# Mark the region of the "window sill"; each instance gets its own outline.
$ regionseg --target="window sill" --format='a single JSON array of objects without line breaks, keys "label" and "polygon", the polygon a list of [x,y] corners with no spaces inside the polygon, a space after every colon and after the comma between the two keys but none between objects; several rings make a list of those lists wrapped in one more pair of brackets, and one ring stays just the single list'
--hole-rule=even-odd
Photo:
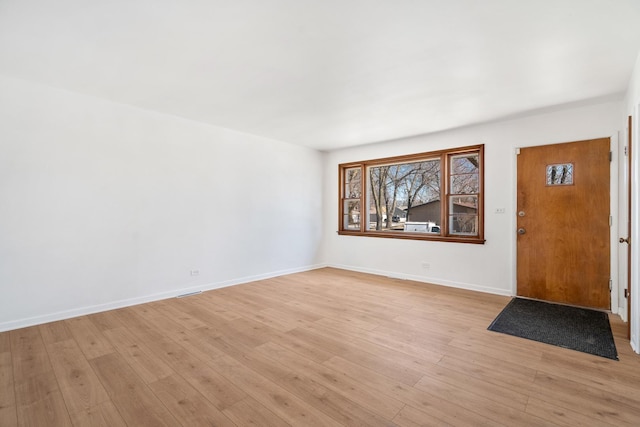
[{"label": "window sill", "polygon": [[401,232],[403,233],[391,232],[369,231],[364,232],[356,231],[345,231],[337,231],[337,235],[354,236],[369,237],[388,238],[410,240],[432,241],[477,244],[483,244],[487,241],[482,238],[474,236],[473,237],[465,236],[452,236],[430,235],[426,235],[423,233],[417,233]]}]

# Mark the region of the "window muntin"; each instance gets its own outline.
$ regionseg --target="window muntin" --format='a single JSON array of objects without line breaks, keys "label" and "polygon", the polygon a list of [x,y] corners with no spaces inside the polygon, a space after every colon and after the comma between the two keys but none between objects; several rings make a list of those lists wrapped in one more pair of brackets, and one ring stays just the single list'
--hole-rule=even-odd
[{"label": "window muntin", "polygon": [[483,145],[468,147],[339,165],[340,193],[340,217],[339,234],[403,238],[423,240],[438,240],[483,243]]}]

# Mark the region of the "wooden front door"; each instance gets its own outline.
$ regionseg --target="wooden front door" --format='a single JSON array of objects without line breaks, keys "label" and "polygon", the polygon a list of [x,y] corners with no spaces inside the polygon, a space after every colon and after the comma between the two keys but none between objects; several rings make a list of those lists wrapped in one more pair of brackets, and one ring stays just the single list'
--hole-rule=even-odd
[{"label": "wooden front door", "polygon": [[600,309],[610,309],[609,281],[610,277],[610,138],[592,140],[525,148],[520,149],[517,162],[517,292],[519,296]]}]

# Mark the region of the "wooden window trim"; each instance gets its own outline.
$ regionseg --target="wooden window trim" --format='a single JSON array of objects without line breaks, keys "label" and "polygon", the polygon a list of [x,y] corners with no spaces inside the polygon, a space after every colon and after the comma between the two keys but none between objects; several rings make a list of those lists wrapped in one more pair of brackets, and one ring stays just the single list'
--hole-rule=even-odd
[{"label": "wooden window trim", "polygon": [[[338,165],[338,234],[348,236],[358,236],[401,239],[435,241],[462,243],[484,244],[484,144],[412,154],[345,163]],[[440,179],[441,221],[441,235],[392,231],[366,230],[369,215],[367,187],[367,167],[378,166],[387,164],[406,163],[439,158],[441,167]],[[456,196],[450,193],[450,157],[467,153],[478,153],[479,158],[478,229],[478,234],[474,236],[456,235],[449,235],[449,200],[451,196]],[[360,193],[360,229],[345,229],[343,222],[345,217],[344,213],[345,191],[345,169],[360,168],[361,172]]]}]

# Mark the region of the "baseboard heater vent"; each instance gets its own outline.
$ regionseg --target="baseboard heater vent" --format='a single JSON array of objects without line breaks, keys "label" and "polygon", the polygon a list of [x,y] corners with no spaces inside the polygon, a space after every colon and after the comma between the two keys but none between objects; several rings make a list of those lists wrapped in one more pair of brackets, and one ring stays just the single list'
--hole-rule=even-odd
[{"label": "baseboard heater vent", "polygon": [[196,292],[192,292],[179,295],[175,298],[182,298],[191,296],[195,295],[200,294],[203,292],[201,291],[194,291]]}]

